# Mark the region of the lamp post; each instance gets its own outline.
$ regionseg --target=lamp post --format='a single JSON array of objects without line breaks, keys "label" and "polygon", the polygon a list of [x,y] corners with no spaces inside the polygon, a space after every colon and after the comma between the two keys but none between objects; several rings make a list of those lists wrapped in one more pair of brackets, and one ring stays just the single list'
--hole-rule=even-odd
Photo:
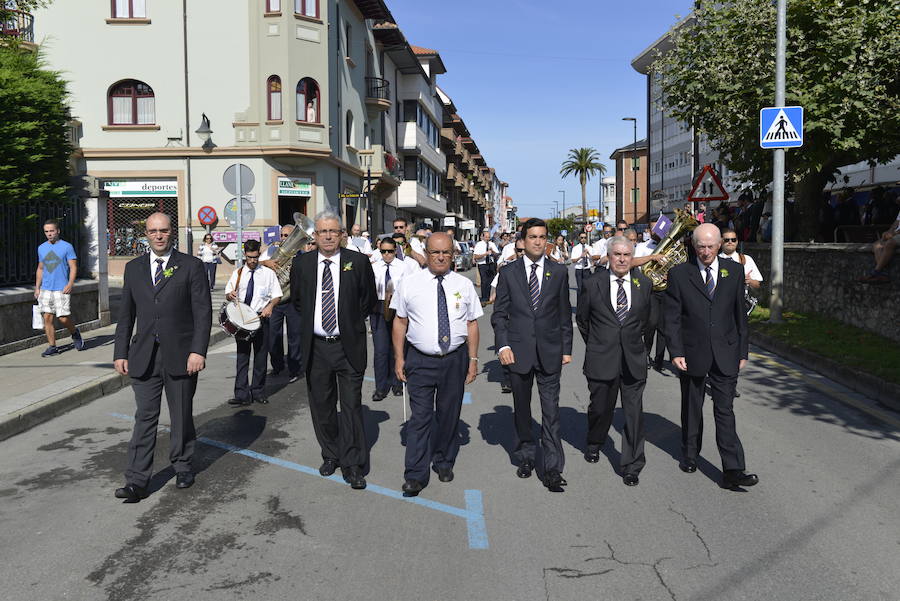
[{"label": "lamp post", "polygon": [[[631,188],[631,193],[634,213],[632,223],[636,222],[637,218],[637,184],[636,180],[638,167],[634,155],[637,151],[636,147],[637,127],[637,119],[633,117],[623,117],[622,121],[631,121],[633,124],[633,139],[632,156],[631,160],[632,164],[631,169],[632,173]],[[624,217],[624,206],[623,208],[623,219]]]},{"label": "lamp post", "polygon": [[559,202],[558,200],[554,200],[555,208],[555,213],[554,217],[556,218],[560,217],[559,208]]},{"label": "lamp post", "polygon": [[562,190],[557,191],[562,194],[562,213],[558,213],[559,218],[564,218],[565,208],[566,204],[565,199],[565,192],[566,191]]}]

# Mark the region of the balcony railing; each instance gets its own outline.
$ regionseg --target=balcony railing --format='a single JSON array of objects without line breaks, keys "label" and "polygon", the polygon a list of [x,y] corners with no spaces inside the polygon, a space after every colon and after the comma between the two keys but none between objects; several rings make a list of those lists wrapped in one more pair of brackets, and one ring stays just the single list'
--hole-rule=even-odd
[{"label": "balcony railing", "polygon": [[4,15],[7,17],[0,22],[0,30],[3,36],[15,38],[21,41],[32,43],[34,42],[34,16],[24,11],[13,9],[4,9]]},{"label": "balcony railing", "polygon": [[366,98],[390,102],[390,82],[384,79],[375,77],[366,77]]}]

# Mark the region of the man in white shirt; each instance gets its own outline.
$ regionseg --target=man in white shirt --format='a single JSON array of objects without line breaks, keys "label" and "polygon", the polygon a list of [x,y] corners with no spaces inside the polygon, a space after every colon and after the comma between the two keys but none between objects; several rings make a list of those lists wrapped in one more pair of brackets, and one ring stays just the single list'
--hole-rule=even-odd
[{"label": "man in white shirt", "polygon": [[[300,340],[300,317],[293,303],[286,302],[276,305],[268,322],[269,328],[269,358],[272,368],[271,375],[278,376],[288,366],[288,383],[294,383],[302,376],[302,354]],[[278,249],[291,234],[296,226],[292,224],[287,224],[281,227],[280,242],[269,245],[260,257],[260,264],[270,269],[275,270],[277,266],[274,260],[277,255]],[[285,325],[287,330],[287,359],[285,362],[284,339]]]},{"label": "man in white shirt", "polygon": [[490,294],[490,284],[495,274],[495,267],[497,258],[499,254],[499,250],[493,241],[490,240],[490,233],[488,229],[484,229],[481,234],[481,238],[476,244],[473,251],[473,257],[478,267],[481,284],[481,301],[483,306],[489,302]]},{"label": "man in white shirt", "polygon": [[[648,365],[658,371],[662,370],[662,364],[665,352],[665,336],[663,326],[663,306],[664,290],[652,292],[650,299],[650,309],[644,332],[644,343],[648,359]],[[663,255],[655,253],[660,239],[652,231],[657,221],[652,221],[649,228],[650,239],[635,246],[632,268],[641,266],[652,261],[659,261],[663,259]],[[656,339],[656,353],[652,353],[654,338]]]},{"label": "man in white shirt", "polygon": [[[860,281],[868,283],[886,283],[890,281],[887,269],[897,247],[900,243],[900,211],[890,228],[883,232],[880,239],[873,244],[873,249],[875,261],[875,266],[872,272],[866,276],[860,277]],[[894,202],[900,208],[900,195],[894,192]]]},{"label": "man in white shirt", "polygon": [[371,258],[374,253],[371,243],[367,237],[363,237],[361,233],[361,228],[358,224],[354,224],[351,228],[351,234],[348,240],[347,248],[357,251]]},{"label": "man in white shirt", "polygon": [[385,299],[389,302],[400,281],[412,273],[421,271],[413,259],[405,261],[396,257],[397,243],[390,237],[380,239],[378,253],[380,258],[372,264],[378,301],[373,312],[369,317],[373,341],[373,361],[376,389],[372,398],[372,402],[378,402],[387,397],[389,391],[393,391],[394,396],[402,396],[402,385],[395,375],[394,365],[395,361],[391,338],[391,330],[394,314],[392,310],[385,311]]},{"label": "man in white shirt", "polygon": [[592,274],[591,269],[593,262],[591,254],[591,249],[587,242],[587,233],[583,232],[578,235],[578,242],[572,248],[570,257],[575,270],[577,293],[580,297],[583,287],[583,281],[586,276],[588,277]]},{"label": "man in white shirt", "polygon": [[458,424],[465,384],[471,383],[477,375],[479,334],[477,319],[484,315],[471,280],[449,270],[453,260],[452,240],[446,233],[436,233],[427,240],[427,268],[412,274],[400,281],[390,306],[396,310],[392,333],[397,378],[407,383],[410,399],[411,415],[406,427],[405,480],[402,489],[405,496],[416,496],[428,483],[431,465],[442,482],[449,482],[454,478],[453,469],[459,448]]},{"label": "man in white shirt", "polygon": [[[268,320],[283,294],[275,272],[267,267],[259,265],[260,249],[260,242],[256,240],[248,240],[244,245],[244,266],[234,271],[226,286],[226,300],[242,302],[258,315],[262,323],[250,341],[236,339],[237,351],[234,397],[227,402],[231,405],[235,406],[252,404],[254,400],[262,404],[269,403],[265,394],[266,366],[269,344]],[[251,350],[254,356],[252,385],[248,382],[248,378]]]},{"label": "man in white shirt", "polygon": [[722,233],[722,249],[718,257],[727,258],[739,263],[744,266],[745,280],[745,284],[754,291],[758,291],[763,280],[763,277],[757,265],[751,256],[737,252],[738,238],[736,231],[730,228],[725,228]]}]

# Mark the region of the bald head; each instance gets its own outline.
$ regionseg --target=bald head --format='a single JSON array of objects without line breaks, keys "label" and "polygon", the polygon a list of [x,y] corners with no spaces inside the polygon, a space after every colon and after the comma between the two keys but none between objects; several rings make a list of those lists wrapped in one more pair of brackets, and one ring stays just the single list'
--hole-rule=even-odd
[{"label": "bald head", "polygon": [[709,223],[705,223],[698,226],[693,233],[693,239],[696,241],[700,240],[719,241],[721,240],[721,234],[719,229],[716,225]]},{"label": "bald head", "polygon": [[430,250],[434,248],[448,248],[452,249],[452,238],[447,233],[439,232],[433,234],[426,239],[426,250]]},{"label": "bald head", "polygon": [[161,212],[155,212],[148,217],[146,221],[146,233],[149,245],[151,249],[157,256],[161,256],[165,254],[171,249],[173,242],[173,223],[170,216]]},{"label": "bald head", "polygon": [[439,232],[433,234],[426,239],[426,264],[429,270],[435,275],[442,275],[448,272],[453,262],[453,242],[451,237],[447,233]]},{"label": "bald head", "polygon": [[721,244],[721,236],[719,228],[712,224],[702,224],[693,231],[692,238],[697,257],[703,265],[708,266],[714,261],[719,251]]}]

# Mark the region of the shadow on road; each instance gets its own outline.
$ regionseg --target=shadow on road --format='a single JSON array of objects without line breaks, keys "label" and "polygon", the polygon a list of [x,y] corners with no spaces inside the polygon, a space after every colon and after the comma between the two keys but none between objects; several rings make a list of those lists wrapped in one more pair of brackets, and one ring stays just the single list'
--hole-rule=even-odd
[{"label": "shadow on road", "polygon": [[510,406],[496,405],[493,413],[485,413],[480,416],[478,428],[484,441],[490,445],[500,445],[506,452],[512,465],[518,465],[513,456],[517,443],[515,433],[513,411]]}]

